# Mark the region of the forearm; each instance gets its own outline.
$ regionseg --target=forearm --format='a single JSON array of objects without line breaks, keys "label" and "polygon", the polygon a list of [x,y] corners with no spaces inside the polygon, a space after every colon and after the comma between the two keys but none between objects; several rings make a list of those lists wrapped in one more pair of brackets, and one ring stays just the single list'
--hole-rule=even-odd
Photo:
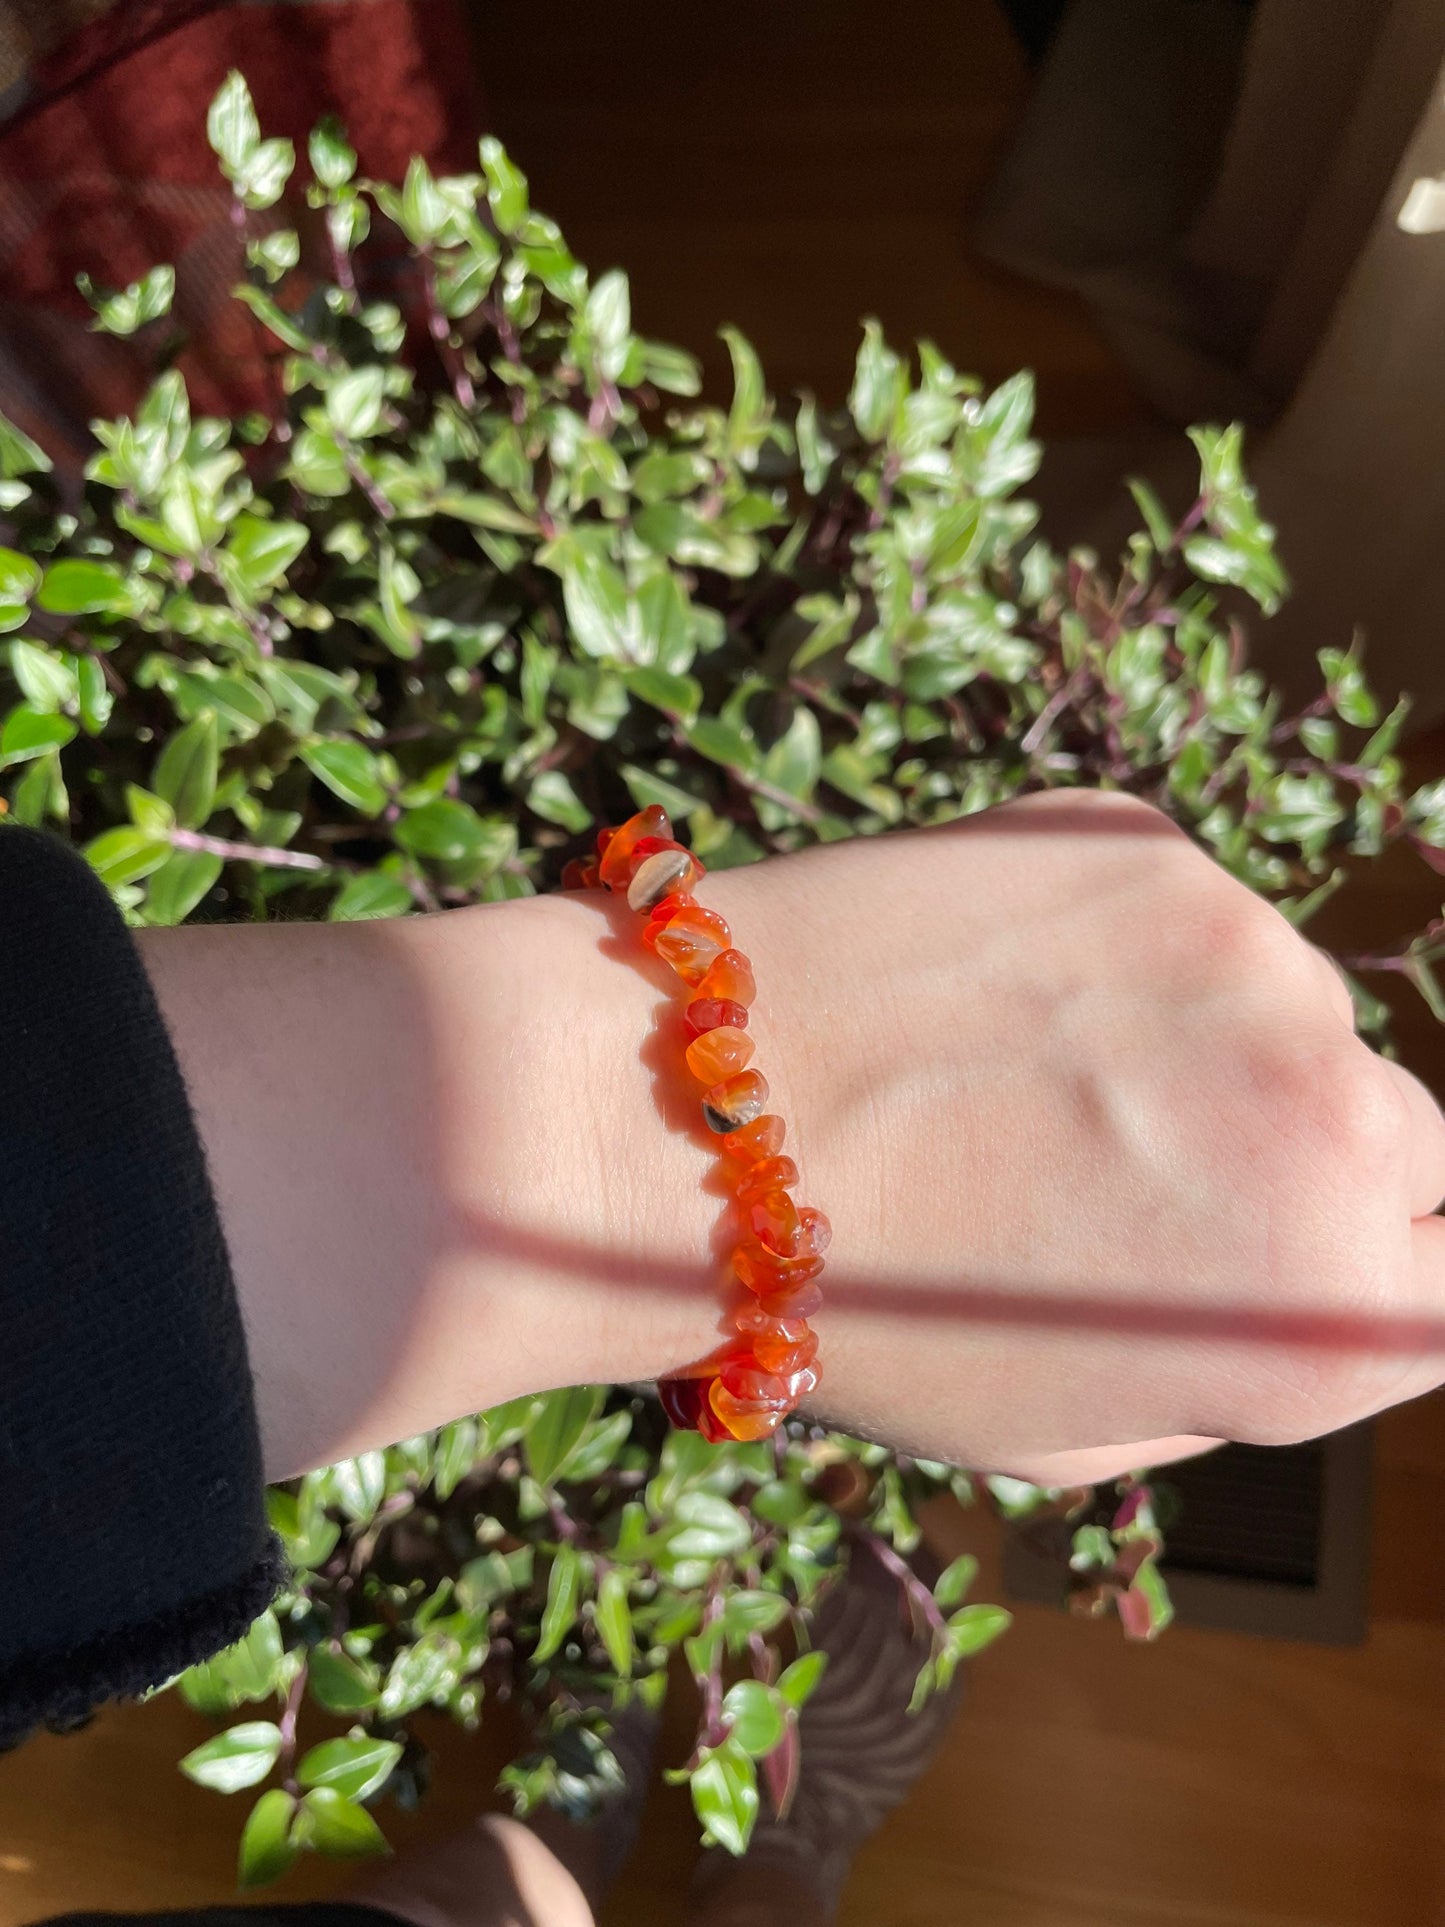
[{"label": "forearm", "polygon": [[[710,1343],[714,1291],[707,1239],[719,1205],[699,1192],[706,1154],[666,1133],[651,1100],[651,1073],[639,1057],[660,992],[614,949],[594,904],[538,899],[389,923],[146,932],[141,949],[178,1052],[208,1156],[245,1320],[269,1475],[280,1476],[430,1427],[465,1411],[553,1384],[652,1375]],[[667,1187],[674,1236],[659,1240],[656,1191]]]}]

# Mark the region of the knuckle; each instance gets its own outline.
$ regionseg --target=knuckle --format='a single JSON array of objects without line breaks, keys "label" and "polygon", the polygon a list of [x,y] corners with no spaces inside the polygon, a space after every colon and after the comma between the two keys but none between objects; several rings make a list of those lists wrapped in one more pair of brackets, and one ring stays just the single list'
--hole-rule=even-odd
[{"label": "knuckle", "polygon": [[1200,901],[1187,925],[1197,962],[1215,978],[1240,988],[1277,991],[1299,982],[1306,975],[1307,957],[1301,942],[1285,920],[1269,906],[1240,887],[1223,893],[1214,902]]},{"label": "knuckle", "polygon": [[1300,1055],[1288,1074],[1296,1096],[1296,1113],[1316,1140],[1314,1147],[1333,1171],[1361,1186],[1373,1188],[1403,1174],[1407,1149],[1408,1116],[1404,1097],[1366,1046],[1348,1038],[1323,1049]]}]

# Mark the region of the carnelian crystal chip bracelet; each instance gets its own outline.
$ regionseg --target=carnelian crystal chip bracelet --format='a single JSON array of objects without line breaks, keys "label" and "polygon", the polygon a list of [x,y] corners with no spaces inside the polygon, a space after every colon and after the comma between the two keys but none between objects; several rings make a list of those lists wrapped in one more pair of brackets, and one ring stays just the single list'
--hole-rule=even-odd
[{"label": "carnelian crystal chip bracelet", "polygon": [[693,854],[675,840],[665,811],[651,805],[619,827],[599,832],[595,859],[567,864],[562,887],[606,889],[639,915],[642,943],[671,968],[686,988],[686,1066],[700,1087],[702,1113],[722,1153],[738,1199],[741,1235],[731,1261],[741,1301],[730,1315],[734,1335],[719,1352],[658,1381],[659,1396],[672,1423],[714,1441],[767,1439],[819,1382],[818,1341],[807,1322],[823,1302],[815,1284],[831,1234],[826,1217],[814,1207],[797,1207],[789,1193],[798,1183],[797,1165],[783,1153],[785,1121],[767,1109],[769,1092],[765,1077],[750,1065],[755,1045],[748,1031],[748,1009],[757,993],[752,968],[721,916],[697,902],[692,891],[705,872]]}]

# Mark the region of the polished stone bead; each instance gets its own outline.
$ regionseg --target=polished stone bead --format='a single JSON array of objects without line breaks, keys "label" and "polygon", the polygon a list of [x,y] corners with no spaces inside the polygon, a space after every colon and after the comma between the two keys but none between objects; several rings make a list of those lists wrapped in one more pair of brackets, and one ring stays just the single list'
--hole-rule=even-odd
[{"label": "polished stone bead", "polygon": [[721,1383],[741,1402],[753,1405],[786,1405],[788,1396],[783,1379],[762,1369],[756,1362],[743,1358],[731,1362],[723,1368],[719,1375]]},{"label": "polished stone bead", "polygon": [[804,1327],[802,1335],[792,1340],[772,1336],[766,1331],[758,1333],[753,1339],[753,1351],[759,1365],[765,1370],[785,1377],[815,1363],[820,1343],[816,1334]]},{"label": "polished stone bead", "polygon": [[684,1013],[684,1026],[690,1040],[707,1031],[719,1028],[746,1029],[748,1022],[747,1008],[731,1000],[712,998],[698,998],[689,1003]]},{"label": "polished stone bead", "polygon": [[776,1114],[767,1114],[721,1139],[721,1148],[728,1156],[750,1163],[778,1154],[781,1150],[786,1136],[785,1120]]},{"label": "polished stone bead", "polygon": [[654,805],[644,809],[614,831],[600,857],[600,881],[609,890],[625,889],[630,879],[636,846],[645,838],[672,840],[671,824],[661,806]]},{"label": "polished stone bead", "polygon": [[731,1075],[706,1091],[703,1101],[704,1116],[710,1130],[725,1135],[753,1122],[765,1111],[770,1089],[761,1073],[749,1069]]},{"label": "polished stone bead", "polygon": [[708,969],[698,984],[698,996],[724,998],[749,1007],[756,998],[756,984],[750,962],[742,952],[732,947],[725,947],[710,963]]},{"label": "polished stone bead", "polygon": [[794,1346],[803,1344],[813,1335],[805,1320],[780,1318],[767,1313],[757,1299],[749,1298],[734,1311],[732,1322],[739,1333],[755,1346],[763,1339],[774,1345]]},{"label": "polished stone bead", "polygon": [[730,932],[724,919],[715,912],[688,899],[666,918],[651,918],[642,930],[643,941],[688,984],[695,985],[703,978],[713,960],[730,943]]},{"label": "polished stone bead", "polygon": [[712,1382],[710,1390],[710,1408],[728,1437],[741,1441],[754,1441],[767,1438],[776,1431],[786,1415],[785,1407],[756,1406],[738,1399],[719,1379]]},{"label": "polished stone bead", "polygon": [[635,851],[635,863],[627,889],[627,900],[630,908],[637,912],[649,911],[664,899],[689,892],[704,873],[701,865],[682,844],[644,838]]},{"label": "polished stone bead", "polygon": [[760,1296],[759,1303],[765,1315],[780,1320],[794,1321],[812,1318],[822,1309],[824,1302],[823,1293],[815,1282],[805,1282],[790,1288],[777,1290]]},{"label": "polished stone bead", "polygon": [[813,1254],[792,1258],[779,1255],[754,1238],[746,1238],[733,1251],[732,1262],[735,1274],[746,1288],[761,1296],[792,1288],[818,1276],[824,1269],[823,1257]]},{"label": "polished stone bead", "polygon": [[774,1188],[751,1197],[746,1206],[748,1222],[753,1234],[766,1249],[790,1257],[796,1255],[800,1226],[799,1211],[785,1190]]},{"label": "polished stone bead", "polygon": [[778,1155],[744,1166],[738,1184],[739,1201],[748,1202],[758,1194],[777,1189],[789,1189],[799,1182],[798,1168],[790,1157]]},{"label": "polished stone bead", "polygon": [[659,1379],[657,1385],[659,1399],[670,1422],[679,1430],[696,1429],[700,1415],[707,1401],[708,1380],[690,1377],[670,1377]]},{"label": "polished stone bead", "polygon": [[687,1048],[685,1055],[689,1070],[703,1085],[712,1086],[747,1067],[755,1051],[754,1041],[744,1030],[725,1027],[702,1032]]},{"label": "polished stone bead", "polygon": [[831,1225],[825,1215],[815,1207],[805,1206],[798,1210],[796,1225],[779,1231],[778,1235],[768,1240],[774,1250],[788,1258],[800,1258],[810,1256],[821,1258],[831,1243]]}]

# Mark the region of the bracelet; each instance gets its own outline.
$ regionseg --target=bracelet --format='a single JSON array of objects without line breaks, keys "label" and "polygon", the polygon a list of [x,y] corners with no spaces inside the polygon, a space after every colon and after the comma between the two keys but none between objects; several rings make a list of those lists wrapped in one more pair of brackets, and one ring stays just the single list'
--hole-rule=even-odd
[{"label": "bracelet", "polygon": [[757,992],[749,960],[733,944],[726,920],[697,902],[692,891],[706,872],[696,856],[675,840],[665,810],[654,804],[616,828],[599,831],[595,860],[569,862],[562,874],[562,888],[602,888],[622,897],[643,919],[642,940],[690,988],[685,1013],[687,1067],[703,1087],[702,1112],[728,1162],[745,1231],[732,1256],[733,1273],[748,1295],[731,1317],[737,1336],[703,1361],[658,1380],[659,1398],[675,1427],[696,1430],[712,1442],[769,1437],[819,1382],[818,1341],[808,1322],[824,1302],[817,1283],[832,1230],[821,1210],[796,1206],[789,1193],[799,1176],[796,1164],[782,1152],[786,1126],[781,1116],[767,1112],[768,1082],[750,1063],[755,1045],[747,1033],[748,1008]]}]

